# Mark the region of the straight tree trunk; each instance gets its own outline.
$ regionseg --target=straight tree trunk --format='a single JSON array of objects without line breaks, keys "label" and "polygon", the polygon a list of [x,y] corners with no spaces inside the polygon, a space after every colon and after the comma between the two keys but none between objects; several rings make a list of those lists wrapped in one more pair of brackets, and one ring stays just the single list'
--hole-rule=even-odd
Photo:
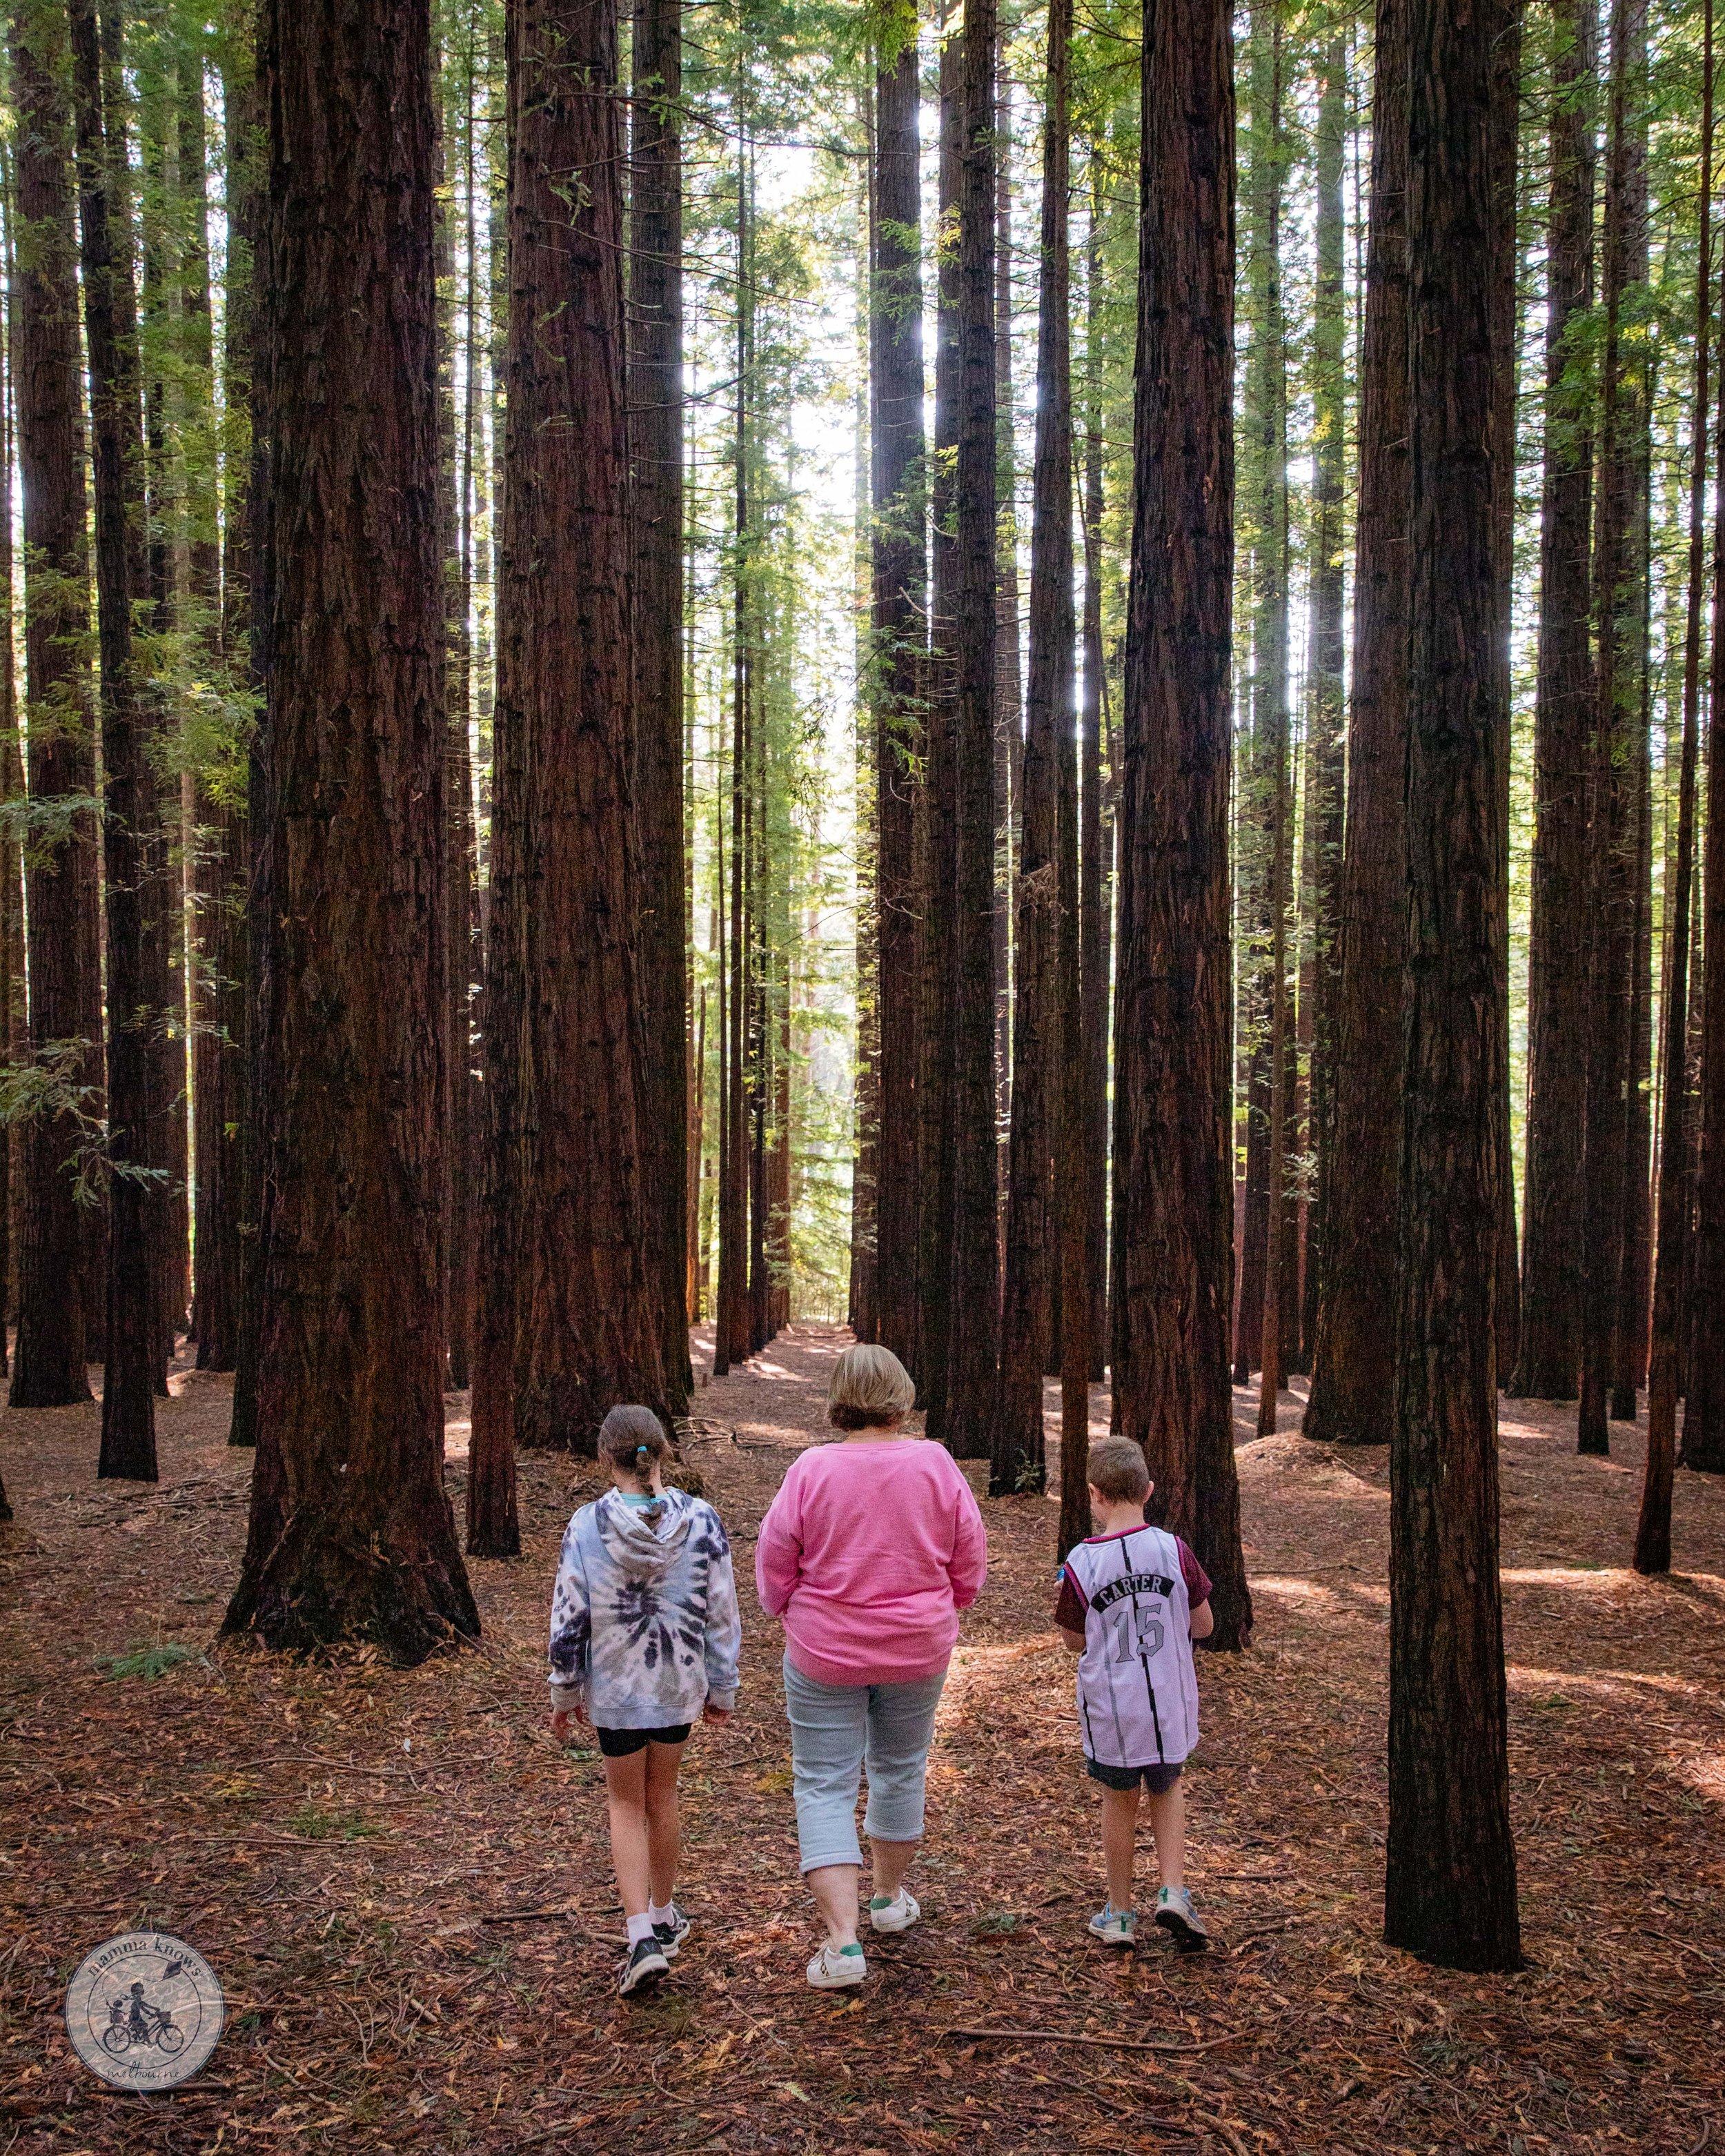
[{"label": "straight tree trunk", "polygon": [[1676,1453],[1682,1286],[1690,1239],[1688,1045],[1691,920],[1693,901],[1702,607],[1704,598],[1712,316],[1712,201],[1714,96],[1713,0],[1704,0],[1702,101],[1695,343],[1695,381],[1688,500],[1688,575],[1683,650],[1681,737],[1675,854],[1669,870],[1666,965],[1661,1000],[1661,1098],[1656,1264],[1652,1308],[1647,1441],[1643,1488],[1633,1562],[1643,1575],[1668,1572],[1671,1559],[1671,1508]]},{"label": "straight tree trunk", "polygon": [[487,1168],[494,1186],[516,1216],[513,1268],[482,1286],[506,1306],[495,1329],[506,1351],[475,1368],[475,1407],[523,1445],[590,1452],[611,1406],[635,1401],[667,1416],[681,1411],[687,1394],[664,1361],[663,1265],[654,1260],[639,1082],[644,1046],[636,926],[641,886],[632,793],[619,110],[615,1],[518,0],[507,21],[511,157],[506,480],[497,608],[499,776],[495,794],[488,1024],[514,1113]]},{"label": "straight tree trunk", "polygon": [[1090,1296],[1089,1337],[1091,1379],[1101,1379],[1107,1335],[1108,1060],[1111,857],[1114,834],[1111,808],[1105,814],[1102,740],[1107,704],[1102,628],[1101,558],[1104,490],[1101,393],[1103,177],[1100,154],[1093,145],[1091,155],[1091,199],[1086,259],[1086,396],[1083,523],[1084,567],[1080,761],[1079,917],[1084,1113],[1082,1171],[1085,1190],[1086,1269]]},{"label": "straight tree trunk", "polygon": [[1121,800],[1114,1166],[1115,1413],[1120,1428],[1144,1445],[1167,1524],[1191,1543],[1213,1580],[1217,1647],[1239,1649],[1250,1639],[1251,1605],[1241,1547],[1228,1358],[1230,1259],[1229,809],[1233,541],[1234,105],[1230,9],[1219,0],[1161,0],[1145,18],[1132,549]]},{"label": "straight tree trunk", "polygon": [[994,731],[998,442],[994,331],[995,141],[993,80],[996,0],[965,0],[959,121],[958,417],[957,473],[957,613],[953,628],[955,827],[954,997],[952,1112],[953,1153],[949,1375],[945,1441],[957,1458],[988,1457],[997,1379],[1000,1281],[995,1123]]},{"label": "straight tree trunk", "polygon": [[1635,775],[1637,732],[1645,717],[1642,683],[1645,558],[1639,546],[1644,479],[1641,362],[1622,331],[1625,295],[1646,280],[1647,241],[1645,137],[1645,0],[1613,0],[1610,84],[1611,127],[1604,232],[1604,382],[1594,572],[1598,674],[1590,745],[1589,1023],[1586,1029],[1581,1376],[1577,1448],[1586,1455],[1609,1452],[1609,1393],[1616,1368],[1625,1255],[1637,851]]},{"label": "straight tree trunk", "polygon": [[[8,297],[7,335],[0,339],[0,801],[8,804],[23,800],[25,791],[19,754],[13,615],[15,589],[13,545],[13,366],[11,331],[17,326],[12,297],[17,291],[11,160],[0,158],[0,218],[3,218],[3,270]],[[0,1044],[8,1061],[20,1061],[28,1053],[24,1009],[23,916],[21,850],[8,829],[0,832]],[[18,1240],[13,1225],[19,1179],[12,1166],[23,1137],[9,1126],[0,1131],[0,1373],[8,1368],[6,1333],[12,1311],[12,1280]]]},{"label": "straight tree trunk", "polygon": [[[127,170],[123,132],[111,143],[105,126],[100,44],[94,0],[68,0],[77,141],[83,283],[91,394],[105,870],[109,1209],[105,1373],[99,1477],[156,1481],[154,1401],[157,1342],[151,1257],[166,1194],[149,1177],[149,1024],[144,1004],[141,828],[149,792],[143,781],[146,712],[131,653],[134,534],[141,526],[142,464],[135,303],[126,218],[110,219],[110,182]],[[122,237],[116,260],[114,223]]]},{"label": "straight tree trunk", "polygon": [[1315,1163],[1306,1228],[1301,1322],[1302,1362],[1309,1372],[1322,1296],[1322,1255],[1334,1167],[1334,1099],[1345,790],[1344,712],[1346,413],[1343,177],[1348,98],[1346,40],[1331,36],[1321,58],[1316,156],[1317,219],[1312,389],[1315,437],[1307,701],[1307,763],[1301,870],[1308,941],[1309,983],[1302,983],[1300,1004],[1308,1056],[1307,1144]]},{"label": "straight tree trunk", "polygon": [[1510,1824],[1501,1593],[1493,1309],[1505,1133],[1499,1104],[1506,921],[1500,867],[1507,850],[1499,761],[1508,741],[1497,641],[1505,606],[1497,490],[1512,485],[1513,449],[1501,431],[1503,313],[1495,287],[1510,202],[1491,95],[1496,43],[1508,31],[1516,0],[1489,0],[1464,13],[1444,0],[1408,0],[1407,204],[1410,547],[1406,848],[1408,888],[1394,1436],[1391,1454],[1391,1672],[1385,1938],[1441,1966],[1501,1970],[1520,1965],[1515,1856]]},{"label": "straight tree trunk", "polygon": [[[1072,973],[1062,973],[1062,829],[1071,834],[1076,901],[1076,793],[1062,788],[1075,731],[1070,288],[1068,76],[1071,0],[1055,0],[1050,13],[1041,213],[1029,671],[1019,827],[1010,1143],[999,1388],[991,1459],[990,1489],[997,1496],[1040,1486],[1045,1477],[1043,1380],[1052,1332],[1053,1287],[1065,1246],[1054,1173],[1055,1141],[1062,1133],[1062,1063],[1056,1055]],[[1084,1428],[1087,1430],[1088,1344],[1083,1310],[1076,1348],[1083,1351]],[[1081,1219],[1062,1183],[1064,1214]]]},{"label": "straight tree trunk", "polygon": [[679,1396],[690,1388],[685,1241],[689,1011],[685,881],[683,577],[682,0],[636,0],[632,43],[629,424],[634,549],[634,789],[642,875],[640,960],[644,1045],[642,1125],[649,1247],[657,1255],[665,1371]]},{"label": "straight tree trunk", "polygon": [[1003,1260],[1009,1168],[1012,1037],[1015,976],[1014,891],[1025,717],[1020,648],[1020,598],[1017,516],[1016,415],[1013,388],[1012,86],[1006,73],[1006,29],[996,2],[994,51],[994,182],[993,326],[998,452],[995,670],[993,707],[995,868],[993,907],[996,1127]]},{"label": "straight tree trunk", "polygon": [[915,767],[922,747],[921,709],[926,670],[921,645],[927,607],[925,465],[917,24],[913,8],[898,23],[898,49],[883,48],[875,77],[873,255],[870,290],[870,480],[876,840],[876,1065],[880,1125],[875,1159],[876,1336],[915,1372],[920,1369],[916,1255],[917,1072],[916,897],[914,881]]},{"label": "straight tree trunk", "polygon": [[1534,827],[1531,869],[1525,1212],[1519,1357],[1507,1388],[1514,1395],[1564,1399],[1575,1396],[1581,1359],[1582,1149],[1576,1141],[1584,1122],[1587,975],[1588,746],[1594,722],[1594,671],[1591,649],[1592,382],[1583,333],[1593,307],[1596,10],[1584,0],[1553,0],[1553,85],[1550,121],[1551,197],[1548,238],[1548,312],[1538,645],[1534,714]]},{"label": "straight tree trunk", "polygon": [[246,1558],[225,1624],[282,1649],[364,1636],[406,1665],[480,1628],[442,1479],[441,1131],[444,1080],[443,567],[439,552],[431,49],[427,0],[378,0],[358,14],[332,0],[267,0],[259,21],[260,104],[269,116],[266,274],[259,276],[259,406],[270,447],[268,696],[261,746],[264,906],[255,919],[262,1188],[255,1462]]},{"label": "straight tree trunk", "polygon": [[1408,0],[1378,0],[1368,246],[1362,364],[1352,707],[1349,728],[1336,1046],[1333,1159],[1320,1250],[1322,1286],[1304,1435],[1332,1442],[1388,1443],[1392,1431],[1396,1359],[1384,1296],[1395,1270],[1401,1061],[1399,1045],[1384,1014],[1400,1006],[1406,898],[1403,799],[1407,727],[1408,544],[1407,141]]},{"label": "straight tree trunk", "polygon": [[956,716],[954,633],[958,613],[958,557],[954,526],[954,478],[959,422],[959,287],[957,234],[959,190],[960,94],[964,35],[948,8],[940,54],[937,198],[937,342],[934,395],[935,462],[931,482],[932,597],[923,789],[918,806],[921,913],[917,1265],[919,1314],[919,1395],[929,1439],[946,1440],[949,1401],[954,1154],[952,1115],[955,994]]},{"label": "straight tree trunk", "polygon": [[[53,0],[31,0],[13,8],[11,23],[12,91],[17,116],[16,217],[32,244],[19,252],[13,284],[18,450],[23,513],[28,770],[29,799],[68,818],[65,837],[32,846],[26,870],[29,1049],[37,1062],[57,1061],[71,1086],[100,1088],[101,1075],[95,923],[93,820],[94,766],[81,643],[88,633],[86,516],[70,131],[66,89],[67,18]],[[90,1398],[85,1365],[90,1235],[64,1164],[80,1141],[71,1111],[39,1114],[20,1127],[23,1191],[18,1262],[18,1327],[9,1401],[13,1408],[56,1406]]]},{"label": "straight tree trunk", "polygon": [[[1633,1423],[1638,1415],[1638,1394],[1647,1377],[1652,1255],[1651,1182],[1653,1166],[1651,1066],[1653,1005],[1651,967],[1653,795],[1651,752],[1651,489],[1648,483],[1651,429],[1645,418],[1637,430],[1640,526],[1636,541],[1643,619],[1636,654],[1640,704],[1635,726],[1630,772],[1635,848],[1632,870],[1634,914],[1628,1041],[1623,1243],[1609,1419]],[[1642,410],[1651,418],[1651,382]]]}]

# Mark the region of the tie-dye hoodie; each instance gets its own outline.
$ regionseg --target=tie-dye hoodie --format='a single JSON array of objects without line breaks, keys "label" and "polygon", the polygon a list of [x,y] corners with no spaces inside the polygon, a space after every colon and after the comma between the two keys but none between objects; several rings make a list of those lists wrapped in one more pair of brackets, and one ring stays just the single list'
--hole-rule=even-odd
[{"label": "tie-dye hoodie", "polygon": [[566,1529],[552,1603],[550,1632],[550,1679],[554,1707],[568,1710],[581,1702],[596,1726],[623,1729],[664,1727],[695,1721],[706,1702],[729,1709],[737,1697],[741,1628],[728,1537],[714,1508],[677,1489],[665,1490],[655,1527],[647,1509],[631,1507],[614,1489],[576,1512]]}]

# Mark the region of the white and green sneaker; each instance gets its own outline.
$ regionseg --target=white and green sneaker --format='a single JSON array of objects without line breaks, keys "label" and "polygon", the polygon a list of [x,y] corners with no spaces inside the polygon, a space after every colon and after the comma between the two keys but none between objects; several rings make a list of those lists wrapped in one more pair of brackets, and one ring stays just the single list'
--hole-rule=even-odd
[{"label": "white and green sneaker", "polygon": [[809,1984],[818,1989],[845,1988],[862,1984],[866,1975],[866,1960],[860,1943],[836,1948],[827,1942],[808,1964],[806,1973]]},{"label": "white and green sneaker", "polygon": [[896,1897],[872,1897],[869,1905],[870,1922],[875,1931],[885,1933],[901,1933],[915,1923],[921,1916],[920,1904],[908,1891],[901,1887]]},{"label": "white and green sneaker", "polygon": [[1133,1912],[1114,1909],[1111,1904],[1106,1905],[1090,1920],[1089,1928],[1091,1933],[1111,1947],[1130,1948],[1135,1945],[1136,1917]]},{"label": "white and green sneaker", "polygon": [[1172,1933],[1180,1951],[1190,1953],[1206,1951],[1209,1944],[1209,1929],[1194,1907],[1189,1890],[1183,1886],[1178,1887],[1163,1887],[1159,1890],[1154,1918],[1155,1923]]},{"label": "white and green sneaker", "polygon": [[691,1921],[674,1902],[670,1906],[670,1920],[668,1923],[654,1925],[655,1940],[667,1960],[675,1959],[692,1928]]}]

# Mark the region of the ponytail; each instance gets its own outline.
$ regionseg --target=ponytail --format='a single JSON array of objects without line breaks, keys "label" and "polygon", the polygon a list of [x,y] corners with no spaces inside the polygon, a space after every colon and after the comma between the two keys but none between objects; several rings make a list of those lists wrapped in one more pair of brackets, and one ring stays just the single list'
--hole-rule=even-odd
[{"label": "ponytail", "polygon": [[[596,1449],[599,1460],[645,1482],[650,1482],[652,1467],[671,1456],[671,1445],[662,1424],[652,1410],[642,1405],[629,1404],[612,1408],[599,1429]],[[656,1502],[645,1508],[642,1516],[649,1527],[655,1529],[663,1514],[662,1504]]]}]

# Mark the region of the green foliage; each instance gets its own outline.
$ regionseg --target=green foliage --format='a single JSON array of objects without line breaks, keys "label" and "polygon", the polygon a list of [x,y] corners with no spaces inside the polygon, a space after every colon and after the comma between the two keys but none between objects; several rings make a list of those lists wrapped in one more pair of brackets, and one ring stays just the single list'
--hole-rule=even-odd
[{"label": "green foliage", "polygon": [[131,1648],[122,1654],[96,1657],[96,1666],[111,1680],[120,1681],[138,1678],[153,1681],[177,1666],[202,1659],[199,1650],[185,1644],[170,1642]]}]

